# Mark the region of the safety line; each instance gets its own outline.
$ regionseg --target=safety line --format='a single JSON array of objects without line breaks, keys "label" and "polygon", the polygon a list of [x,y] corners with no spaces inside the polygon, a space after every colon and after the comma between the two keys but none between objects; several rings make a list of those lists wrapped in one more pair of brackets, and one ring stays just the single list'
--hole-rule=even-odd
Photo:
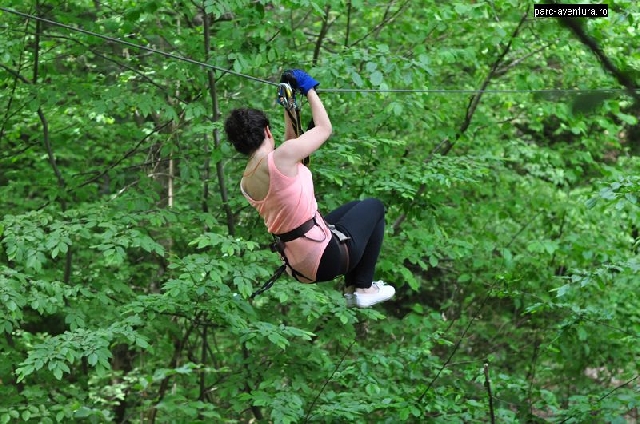
[{"label": "safety line", "polygon": [[111,37],[80,28],[71,26],[44,18],[10,9],[0,6],[0,10],[26,18],[38,20],[49,24],[89,35],[109,41],[117,43],[163,56],[208,68],[241,77],[251,80],[271,85],[277,85],[277,83],[255,77],[231,70],[219,67],[192,59],[183,56],[177,55],[130,42],[120,39]]},{"label": "safety line", "polygon": [[[404,93],[463,94],[477,94],[482,93],[489,94],[528,93],[551,94],[555,93],[564,94],[593,93],[617,93],[628,92],[628,90],[620,88],[571,89],[494,89],[488,90],[466,89],[370,89],[348,88],[320,88],[319,92],[326,93]],[[278,83],[256,77],[229,69],[223,68],[183,56],[170,53],[120,39],[101,34],[81,28],[72,26],[37,16],[2,7],[0,7],[1,11],[27,18],[41,21],[49,24],[109,41],[173,59],[196,65],[205,68],[211,69],[268,85],[277,86]]]},{"label": "safety line", "polygon": [[[587,93],[610,92],[629,92],[625,89],[615,88],[579,89],[493,89],[489,90],[467,89],[358,89],[338,88],[320,89],[322,93],[330,92],[339,93],[359,92],[357,93],[442,93],[465,94],[488,93],[538,93],[542,94],[563,93]],[[636,91],[640,92],[640,88]]]}]

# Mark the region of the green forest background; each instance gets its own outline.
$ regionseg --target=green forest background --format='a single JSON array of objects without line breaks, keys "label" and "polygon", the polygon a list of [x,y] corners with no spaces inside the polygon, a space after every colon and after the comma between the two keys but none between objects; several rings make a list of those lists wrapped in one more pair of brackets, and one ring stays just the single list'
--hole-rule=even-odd
[{"label": "green forest background", "polygon": [[[640,7],[636,1],[610,1],[607,19],[534,19],[532,3],[519,0],[461,1],[165,0],[3,0],[0,15],[0,194],[0,423],[26,422],[201,423],[412,422],[457,423],[636,423],[640,406],[640,263],[639,259],[640,125]],[[248,298],[280,265],[262,221],[238,192],[244,161],[224,140],[221,123],[231,108],[248,106],[267,110],[277,139],[283,135],[282,108],[275,104],[276,86],[283,69],[302,67],[320,81],[320,94],[333,121],[334,135],[310,160],[322,213],[357,198],[378,197],[387,205],[387,230],[376,277],[396,286],[396,298],[370,310],[346,309],[341,281],[305,286],[285,277],[253,301]],[[302,104],[303,121],[310,117],[308,105]]]}]

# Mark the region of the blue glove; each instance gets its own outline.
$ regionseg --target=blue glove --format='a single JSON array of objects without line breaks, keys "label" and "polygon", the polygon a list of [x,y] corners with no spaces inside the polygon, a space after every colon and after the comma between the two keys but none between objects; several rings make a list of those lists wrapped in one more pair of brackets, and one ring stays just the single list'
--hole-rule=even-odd
[{"label": "blue glove", "polygon": [[283,74],[282,78],[283,82],[289,82],[294,89],[298,89],[303,95],[307,95],[309,90],[316,88],[319,84],[315,79],[305,72],[298,69],[287,71]]}]

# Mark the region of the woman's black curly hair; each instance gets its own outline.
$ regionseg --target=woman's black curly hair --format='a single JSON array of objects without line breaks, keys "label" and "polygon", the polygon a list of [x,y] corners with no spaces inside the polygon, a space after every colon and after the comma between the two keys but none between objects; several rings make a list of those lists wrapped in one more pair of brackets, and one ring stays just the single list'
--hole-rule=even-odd
[{"label": "woman's black curly hair", "polygon": [[224,127],[227,137],[238,152],[248,155],[256,151],[262,144],[265,138],[264,129],[270,125],[266,114],[260,110],[247,108],[233,109],[225,122]]}]

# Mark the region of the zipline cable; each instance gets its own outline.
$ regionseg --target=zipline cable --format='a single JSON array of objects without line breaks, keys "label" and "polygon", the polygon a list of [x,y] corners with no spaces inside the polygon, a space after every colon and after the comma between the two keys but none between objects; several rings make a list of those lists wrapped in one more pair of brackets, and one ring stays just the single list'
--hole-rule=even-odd
[{"label": "zipline cable", "polygon": [[[0,11],[30,19],[37,20],[72,31],[81,33],[119,44],[180,61],[250,80],[269,85],[278,86],[278,83],[232,70],[213,65],[183,56],[167,52],[113,37],[108,36],[81,28],[72,26],[30,14],[3,7],[0,7]],[[487,94],[530,93],[551,94],[555,93],[562,94],[587,93],[610,93],[629,92],[625,89],[615,88],[575,89],[496,89],[488,90],[466,89],[388,89],[334,88],[321,88],[322,93],[403,93],[408,94],[412,93],[455,94],[466,94],[464,95],[483,93]]]},{"label": "zipline cable", "polygon": [[[539,93],[543,94],[564,93],[577,93],[612,92],[628,92],[628,90],[616,88],[579,89],[493,89],[489,90],[469,89],[360,89],[338,88],[330,88],[328,89],[321,89],[321,93],[347,93],[351,92],[366,93],[443,93],[461,94],[494,93]],[[636,91],[640,92],[640,88]]]},{"label": "zipline cable", "polygon": [[262,83],[272,85],[277,85],[276,83],[248,75],[228,69],[223,68],[186,57],[166,52],[120,39],[104,35],[77,27],[72,26],[51,20],[33,15],[2,7],[0,7],[1,11],[17,15],[25,18],[38,20],[46,23],[73,31],[82,33],[116,43],[142,50],[155,54],[182,61],[203,67],[212,69]]}]

